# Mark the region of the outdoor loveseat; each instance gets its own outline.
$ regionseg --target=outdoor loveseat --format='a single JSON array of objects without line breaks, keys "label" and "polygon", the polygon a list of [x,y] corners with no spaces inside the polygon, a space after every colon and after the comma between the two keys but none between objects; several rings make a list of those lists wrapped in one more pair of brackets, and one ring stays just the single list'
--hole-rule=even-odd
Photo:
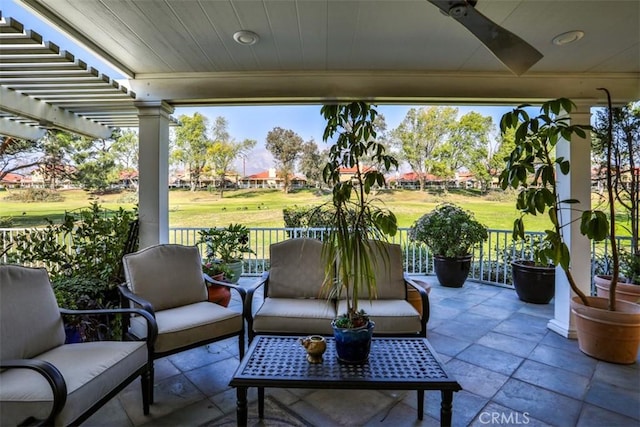
[{"label": "outdoor loveseat", "polygon": [[[326,275],[322,258],[322,242],[315,239],[297,238],[270,245],[270,268],[248,292],[245,311],[247,317],[249,341],[257,334],[282,335],[302,335],[309,334],[332,335],[331,321],[346,310],[346,300],[324,298],[321,288]],[[429,316],[429,301],[427,291],[404,274],[401,247],[396,244],[384,243],[389,255],[387,263],[379,262],[375,267],[377,294],[371,301],[365,293],[359,301],[359,307],[365,310],[376,324],[374,334],[389,336],[426,336],[426,327]],[[421,298],[422,316],[408,300],[408,288],[416,289]]]}]

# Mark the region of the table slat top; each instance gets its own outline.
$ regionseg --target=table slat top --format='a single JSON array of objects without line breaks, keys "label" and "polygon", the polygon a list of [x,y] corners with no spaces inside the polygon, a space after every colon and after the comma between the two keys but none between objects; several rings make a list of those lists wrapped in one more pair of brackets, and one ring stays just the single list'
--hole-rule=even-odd
[{"label": "table slat top", "polygon": [[334,338],[326,338],[327,346],[323,363],[313,364],[307,361],[305,348],[300,344],[299,337],[265,336],[256,336],[229,385],[236,386],[257,380],[264,386],[268,386],[270,382],[284,383],[306,381],[320,382],[324,384],[337,383],[348,383],[355,387],[359,384],[383,383],[388,385],[392,383],[414,387],[418,385],[446,385],[453,390],[460,390],[459,384],[447,374],[436,354],[427,340],[423,338],[373,338],[368,362],[360,364],[346,364],[339,361],[336,356]]}]

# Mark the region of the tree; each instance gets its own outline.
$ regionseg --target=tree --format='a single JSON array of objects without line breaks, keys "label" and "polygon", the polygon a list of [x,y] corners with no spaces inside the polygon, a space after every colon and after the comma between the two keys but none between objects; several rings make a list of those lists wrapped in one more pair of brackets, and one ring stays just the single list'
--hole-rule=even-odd
[{"label": "tree", "polygon": [[110,185],[118,180],[118,172],[116,168],[115,157],[111,150],[113,141],[102,139],[94,140],[87,138],[79,138],[74,140],[70,146],[71,158],[75,166],[75,170],[72,176],[74,180],[82,185],[86,190],[93,191],[104,192]]},{"label": "tree", "polygon": [[398,127],[392,131],[393,142],[399,149],[403,158],[419,178],[420,190],[424,190],[425,177],[427,173],[432,173],[438,166],[439,160],[434,157],[434,152],[438,146],[444,143],[455,122],[458,110],[452,107],[431,107],[419,109],[411,108],[404,119]]},{"label": "tree", "polygon": [[181,115],[178,120],[183,124],[175,129],[175,149],[172,154],[173,159],[184,164],[188,171],[189,175],[191,191],[195,191],[199,187],[202,173],[207,161],[207,151],[212,143],[207,137],[208,118],[197,112],[193,116]]},{"label": "tree", "polygon": [[240,143],[236,142],[231,137],[227,130],[228,125],[227,120],[223,117],[217,117],[212,130],[213,138],[212,145],[207,149],[208,160],[212,167],[214,174],[219,177],[220,183],[219,187],[220,191],[220,196],[222,199],[224,192],[226,174],[228,173],[233,162],[236,158],[247,153],[254,148],[257,142],[254,140],[246,139]]},{"label": "tree", "polygon": [[320,153],[317,145],[313,139],[311,139],[303,144],[300,162],[300,170],[305,176],[308,183],[316,185],[320,184],[322,181],[322,169],[324,164],[326,164],[328,157],[327,153]]},{"label": "tree", "polygon": [[67,132],[56,130],[48,130],[43,140],[44,156],[40,166],[44,176],[45,182],[49,184],[50,189],[55,190],[59,179],[69,177],[71,172],[69,154],[72,149],[73,143],[75,136]]},{"label": "tree", "polygon": [[487,172],[491,179],[497,178],[506,161],[508,160],[510,154],[515,147],[515,129],[510,128],[500,133],[497,143],[494,149],[489,151],[487,167]]},{"label": "tree", "polygon": [[10,137],[0,137],[0,181],[8,174],[24,170],[28,170],[38,166],[42,163],[43,157],[43,144],[41,140],[36,140],[32,141]]},{"label": "tree", "polygon": [[275,160],[277,169],[279,174],[283,179],[284,185],[283,189],[285,193],[289,192],[291,175],[295,172],[295,165],[302,152],[303,143],[303,139],[292,130],[286,130],[276,126],[275,128],[268,132],[266,143],[266,149],[271,152]]},{"label": "tree", "polygon": [[131,129],[124,129],[126,130],[117,129],[112,147],[115,160],[121,170],[125,170],[129,171],[138,169],[139,149],[138,133]]},{"label": "tree", "polygon": [[439,148],[440,158],[447,172],[445,175],[451,177],[463,167],[473,174],[476,178],[486,183],[489,179],[489,175],[487,171],[489,138],[490,133],[494,128],[491,117],[485,116],[473,111],[464,115],[455,123],[452,126],[448,140]]}]

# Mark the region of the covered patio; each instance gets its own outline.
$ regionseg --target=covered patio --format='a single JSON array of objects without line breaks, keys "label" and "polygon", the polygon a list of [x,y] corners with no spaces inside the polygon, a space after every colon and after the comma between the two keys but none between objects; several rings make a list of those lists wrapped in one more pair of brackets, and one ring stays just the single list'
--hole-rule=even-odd
[{"label": "covered patio", "polygon": [[[522,303],[512,290],[468,282],[461,289],[440,287],[433,276],[420,278],[432,285],[430,297],[432,309],[427,336],[449,371],[463,387],[463,391],[453,394],[453,426],[502,425],[624,427],[640,423],[640,364],[618,365],[598,361],[581,353],[575,340],[567,340],[545,327],[549,317],[553,315],[553,306]],[[87,421],[89,426],[235,426],[236,392],[227,385],[238,364],[237,345],[231,339],[156,361],[156,399],[148,418],[142,414],[138,385],[130,386]],[[416,392],[402,391],[315,390],[307,389],[266,389],[266,410],[264,424],[257,424],[256,389],[249,389],[249,425],[284,426],[439,426],[440,392],[426,392],[424,421],[416,420]],[[242,278],[240,285],[251,286],[253,279]],[[304,358],[304,349],[300,346],[300,355]]]},{"label": "covered patio", "polygon": [[[169,128],[174,107],[223,104],[274,104],[324,103],[357,98],[377,103],[516,105],[561,97],[571,98],[579,107],[570,115],[573,123],[590,124],[591,108],[605,103],[600,87],[608,88],[616,105],[640,99],[640,3],[633,1],[546,2],[534,1],[379,1],[197,1],[131,2],[16,0],[21,4],[111,64],[127,78],[131,93],[116,86],[118,103],[98,89],[79,90],[73,78],[58,86],[67,71],[83,64],[74,62],[46,73],[51,79],[38,75],[39,69],[70,60],[66,52],[48,53],[26,32],[23,40],[2,50],[9,60],[2,77],[2,102],[0,109],[16,116],[2,121],[4,133],[11,135],[28,134],[40,125],[74,130],[101,138],[117,123],[109,118],[135,115],[139,126],[139,202],[141,247],[169,241],[168,177]],[[560,182],[561,197],[581,200],[583,210],[590,207],[590,136],[560,145],[557,154],[572,162],[571,172]],[[589,244],[579,233],[579,211],[575,211],[565,219],[575,279],[587,293],[591,284]],[[556,287],[555,313],[547,326],[562,336],[576,338],[569,309],[570,289],[561,274]],[[55,86],[54,96],[41,95],[39,81]],[[92,111],[101,111],[99,118],[92,117]],[[75,123],[93,127],[86,130]]]},{"label": "covered patio", "polygon": [[[186,1],[143,2],[20,0],[16,1],[113,65],[127,80],[127,88],[5,18],[1,32],[17,35],[13,43],[2,46],[1,87],[1,134],[33,139],[45,128],[59,128],[98,138],[108,136],[113,126],[139,126],[139,202],[141,247],[169,241],[168,178],[169,129],[176,106],[265,104],[315,104],[361,99],[376,103],[500,105],[533,104],[560,96],[572,99],[579,107],[570,117],[573,123],[589,124],[592,107],[604,105],[599,87],[609,88],[617,105],[640,99],[640,4],[636,1],[483,1],[457,2],[416,0],[396,1]],[[454,400],[454,424],[487,424],[483,413],[526,414],[534,425],[626,425],[639,421],[638,365],[616,366],[593,360],[578,351],[572,319],[569,308],[570,290],[563,276],[558,275],[554,305],[532,306],[519,302],[512,291],[468,283],[460,294],[434,286],[428,336],[465,389]],[[226,378],[238,364],[231,345],[198,349],[158,362],[159,394],[150,420],[135,412],[137,395],[126,391],[91,419],[88,424],[121,425],[199,425],[234,413],[235,400]],[[388,425],[415,424],[414,396],[375,394],[380,403],[367,419],[334,419],[337,413],[355,416],[350,410],[340,411],[330,392],[316,400],[312,393],[277,392],[277,400],[312,425],[377,424],[382,417]],[[464,8],[472,8],[527,42],[543,56],[525,67],[504,62],[510,43],[499,41],[501,60],[463,25]],[[590,135],[563,145],[560,154],[572,162],[572,171],[561,183],[563,197],[580,199],[586,209],[590,196]],[[575,277],[587,293],[591,284],[589,242],[579,234],[578,212],[572,217],[568,240]],[[444,16],[438,8],[460,7],[461,15]],[[349,394],[350,407],[364,407],[356,401],[360,393]],[[429,414],[437,414],[436,400],[428,400]],[[427,417],[424,424],[432,425],[436,420]]]}]

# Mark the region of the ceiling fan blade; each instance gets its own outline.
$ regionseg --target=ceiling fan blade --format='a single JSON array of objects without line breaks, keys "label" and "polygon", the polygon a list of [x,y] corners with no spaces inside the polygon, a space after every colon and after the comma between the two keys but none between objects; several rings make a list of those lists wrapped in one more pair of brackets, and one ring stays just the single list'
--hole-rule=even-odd
[{"label": "ceiling fan blade", "polygon": [[446,0],[427,0],[435,5],[444,13],[458,21],[472,33],[502,62],[517,75],[523,74],[543,57],[539,51],[519,37],[495,23],[475,9],[475,2],[460,0],[456,1]]}]

